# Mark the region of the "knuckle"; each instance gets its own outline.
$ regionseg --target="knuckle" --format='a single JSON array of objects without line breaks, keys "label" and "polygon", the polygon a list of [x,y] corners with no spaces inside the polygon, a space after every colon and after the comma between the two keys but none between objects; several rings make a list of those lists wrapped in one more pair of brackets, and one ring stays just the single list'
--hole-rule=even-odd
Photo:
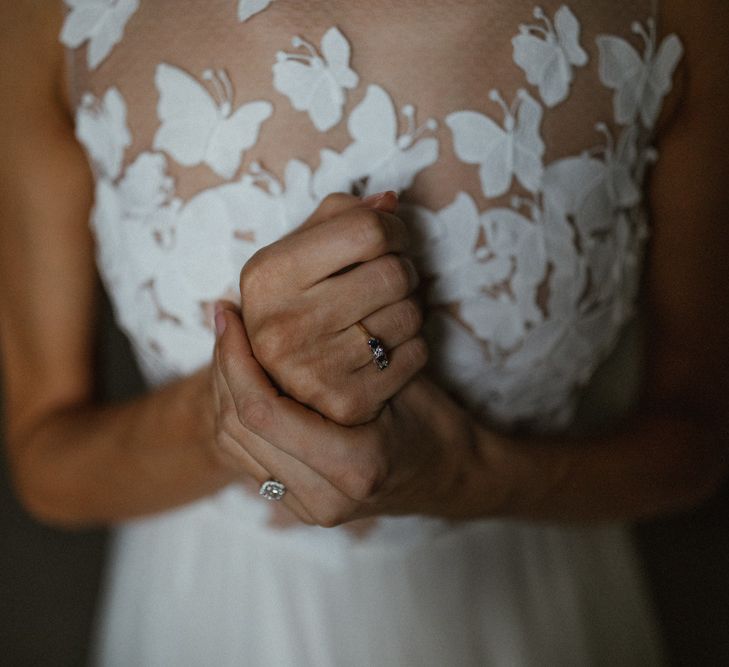
[{"label": "knuckle", "polygon": [[285,253],[274,251],[271,246],[265,246],[255,252],[242,267],[239,280],[239,289],[243,300],[248,302],[252,299],[270,294],[272,285],[274,285],[276,277],[282,275],[287,275],[289,269],[287,257]]},{"label": "knuckle", "polygon": [[251,338],[251,346],[255,356],[265,367],[275,367],[279,361],[285,358],[290,350],[291,337],[288,330],[288,324],[285,319],[278,317],[271,317],[266,325],[255,332]]},{"label": "knuckle", "polygon": [[334,499],[330,502],[326,502],[322,506],[317,508],[313,515],[314,520],[318,526],[326,528],[333,528],[341,525],[346,521],[349,514],[348,510],[343,505],[340,501]]},{"label": "knuckle", "polygon": [[317,526],[315,519],[312,518],[311,515],[306,512],[298,510],[295,510],[294,513],[300,521],[304,524],[308,526]]},{"label": "knuckle", "polygon": [[349,203],[353,196],[343,192],[333,192],[324,197],[318,208],[319,211],[337,210]]},{"label": "knuckle", "polygon": [[409,290],[409,273],[405,266],[399,257],[390,254],[384,256],[379,259],[377,269],[380,280],[385,290],[392,294],[405,296]]},{"label": "knuckle", "polygon": [[366,459],[356,466],[347,477],[345,481],[345,485],[342,490],[351,498],[358,501],[364,501],[373,497],[381,488],[386,477],[386,468],[380,458],[372,456]]},{"label": "knuckle", "polygon": [[270,425],[273,418],[273,412],[272,407],[269,401],[262,397],[258,397],[247,400],[241,402],[237,409],[238,421],[245,427],[254,431],[265,431]]},{"label": "knuckle", "polygon": [[240,424],[237,412],[233,409],[223,409],[220,414],[217,423],[218,439],[224,439],[224,435],[233,435],[240,426]]},{"label": "knuckle", "polygon": [[250,261],[242,268],[239,281],[239,290],[241,298],[241,303],[245,310],[249,312],[254,309],[257,303],[257,296],[266,292],[261,292],[261,285],[265,283],[261,278],[258,268],[254,267],[250,268]]},{"label": "knuckle", "polygon": [[312,406],[317,407],[319,401],[319,397],[325,396],[329,393],[330,389],[326,387],[322,379],[322,375],[314,365],[310,364],[300,364],[290,368],[287,373],[287,386],[283,388],[288,391],[299,401]]},{"label": "knuckle", "polygon": [[330,396],[326,404],[326,408],[327,416],[341,425],[346,426],[357,424],[362,412],[362,403],[360,397],[350,392],[339,392]]},{"label": "knuckle", "polygon": [[373,253],[378,255],[386,252],[388,246],[389,236],[387,226],[382,217],[373,209],[358,209],[357,224],[357,235],[356,242],[360,245],[368,249]]},{"label": "knuckle", "polygon": [[407,342],[407,351],[409,356],[409,360],[412,366],[421,369],[427,365],[429,354],[429,350],[426,340],[421,336],[416,336]]},{"label": "knuckle", "polygon": [[400,330],[413,335],[420,331],[423,325],[424,319],[423,312],[416,300],[412,298],[408,298],[402,302],[398,319]]},{"label": "knuckle", "polygon": [[265,248],[261,248],[252,255],[243,266],[240,273],[239,284],[242,292],[245,286],[247,288],[251,283],[255,283],[257,277],[260,270],[265,263],[264,260],[264,254]]}]

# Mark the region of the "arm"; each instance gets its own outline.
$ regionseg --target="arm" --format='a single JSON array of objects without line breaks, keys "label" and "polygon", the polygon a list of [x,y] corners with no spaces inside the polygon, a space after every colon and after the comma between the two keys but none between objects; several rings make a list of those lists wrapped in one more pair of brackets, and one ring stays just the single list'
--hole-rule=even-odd
[{"label": "arm", "polygon": [[18,493],[29,511],[44,521],[70,526],[115,521],[168,508],[214,491],[230,481],[234,475],[216,460],[212,447],[214,430],[208,370],[118,406],[94,404],[92,356],[96,300],[93,246],[87,222],[94,190],[85,155],[76,141],[62,86],[63,51],[57,41],[60,24],[60,3],[4,3],[0,34],[0,155],[0,367],[3,371],[8,459]]},{"label": "arm", "polygon": [[581,442],[568,444],[510,441],[482,433],[479,439],[484,461],[495,460],[500,473],[507,481],[502,510],[508,514],[578,518],[637,517],[691,505],[710,494],[720,482],[729,458],[729,356],[726,346],[729,336],[727,265],[729,261],[729,235],[726,228],[729,196],[725,183],[729,162],[723,139],[729,131],[729,77],[724,59],[729,10],[725,2],[712,2],[700,12],[690,10],[684,3],[664,2],[663,31],[678,33],[685,45],[681,82],[683,89],[675,91],[677,105],[669,123],[668,114],[658,136],[659,159],[649,182],[653,229],[646,279],[646,305],[650,320],[644,390],[639,410],[620,432]]}]

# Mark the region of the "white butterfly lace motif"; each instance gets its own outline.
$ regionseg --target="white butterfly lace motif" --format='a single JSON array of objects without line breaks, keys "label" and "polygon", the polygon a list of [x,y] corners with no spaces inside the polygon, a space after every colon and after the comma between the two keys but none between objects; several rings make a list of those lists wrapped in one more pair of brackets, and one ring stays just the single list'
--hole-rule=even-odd
[{"label": "white butterfly lace motif", "polygon": [[545,105],[552,107],[566,99],[573,76],[572,66],[585,66],[589,58],[579,43],[580,25],[568,6],[563,5],[556,12],[553,25],[540,7],[535,8],[533,14],[536,19],[542,21],[543,25],[519,25],[519,34],[512,39],[514,62],[523,69],[529,83],[539,87],[539,92]]},{"label": "white butterfly lace motif", "polygon": [[121,41],[126,23],[138,8],[140,0],[64,0],[71,10],[65,18],[59,40],[68,47],[76,48],[88,40],[87,63],[89,68],[94,69],[106,58],[116,44]]},{"label": "white butterfly lace motif", "polygon": [[256,14],[266,9],[274,0],[238,0],[238,20],[244,22]]},{"label": "white butterfly lace motif", "polygon": [[157,110],[161,123],[155,135],[153,145],[156,150],[164,150],[183,166],[192,166],[202,163],[206,164],[221,177],[229,179],[238,171],[242,158],[242,153],[256,143],[261,124],[272,115],[273,108],[270,102],[263,100],[249,102],[232,111],[233,91],[228,74],[222,70],[213,71],[207,68],[203,73],[203,79],[211,84],[212,93],[191,76],[177,67],[163,63],[156,67],[155,82],[160,95]]},{"label": "white butterfly lace motif", "polygon": [[631,30],[642,38],[644,45],[643,57],[625,40],[619,37],[603,35],[598,36],[596,40],[600,56],[599,76],[602,83],[615,90],[613,102],[615,121],[622,125],[630,124],[638,117],[646,129],[652,128],[657,118],[663,98],[670,91],[672,74],[684,50],[677,35],[666,36],[656,52],[656,36],[655,21],[650,17],[647,22],[647,29],[637,21],[631,25]]},{"label": "white butterfly lace motif", "polygon": [[[411,203],[400,207],[415,240],[415,256],[428,285],[427,300],[433,310],[426,326],[435,349],[433,371],[477,410],[505,425],[527,420],[537,429],[563,428],[573,416],[576,393],[616,342],[621,327],[633,313],[648,229],[640,213],[642,178],[647,164],[656,159],[644,131],[654,120],[681,50],[676,37],[667,37],[654,56],[652,28],[640,32],[646,45],[643,58],[621,37],[599,36],[600,81],[615,92],[613,121],[622,127],[614,138],[607,121],[596,124],[603,144],[545,164],[541,125],[544,113],[568,95],[573,68],[587,65],[576,17],[564,6],[554,15],[554,24],[538,9],[534,14],[546,27],[522,26],[513,41],[514,59],[545,105],[521,89],[510,107],[496,90],[489,95],[504,114],[501,124],[478,111],[456,111],[445,116],[457,159],[478,166],[482,191],[488,198],[507,194],[517,181],[527,196],[512,197],[510,204],[480,210],[471,195],[459,191],[450,204],[435,212]],[[162,63],[157,70],[159,128],[152,152],[143,153],[123,171],[123,154],[131,142],[123,97],[113,87],[99,100],[86,95],[77,113],[77,131],[95,166],[98,190],[92,223],[99,242],[99,262],[123,325],[136,342],[141,359],[161,377],[189,372],[208,360],[212,338],[206,306],[226,292],[235,293],[240,268],[256,250],[298,226],[330,191],[344,190],[370,193],[387,189],[406,190],[419,173],[437,161],[440,149],[435,118],[417,128],[413,104],[398,109],[384,88],[372,83],[346,120],[351,142],[340,152],[324,147],[316,170],[296,158],[288,162],[281,180],[255,162],[235,180],[244,152],[255,145],[261,125],[273,110],[269,102],[253,101],[233,112],[232,87],[223,71],[205,74],[209,89],[179,68]],[[282,55],[273,69],[274,88],[288,96],[295,108],[307,112],[317,130],[334,127],[342,118],[345,91],[356,88],[359,78],[349,67],[349,44],[337,28],[329,28],[322,43],[322,59],[311,45],[293,44],[307,53]],[[185,202],[175,198],[166,153],[185,167],[205,163],[230,182],[204,190]],[[307,97],[293,72],[302,73],[314,92]],[[544,67],[538,67],[534,54],[541,54]]]},{"label": "white butterfly lace motif", "polygon": [[350,49],[348,41],[336,27],[331,27],[324,35],[321,42],[321,56],[309,42],[298,36],[292,38],[292,47],[305,50],[294,53],[279,51],[276,55],[277,60],[273,67],[273,85],[276,90],[288,97],[295,109],[302,111],[307,111],[316,129],[322,132],[329,130],[341,120],[343,107],[345,100],[345,89],[356,88],[359,76],[349,67]]}]

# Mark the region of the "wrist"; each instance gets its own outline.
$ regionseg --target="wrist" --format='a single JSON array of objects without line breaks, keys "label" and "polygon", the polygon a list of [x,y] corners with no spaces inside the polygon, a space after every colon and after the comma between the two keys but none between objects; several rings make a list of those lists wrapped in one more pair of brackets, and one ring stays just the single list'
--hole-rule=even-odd
[{"label": "wrist", "polygon": [[478,499],[478,489],[481,489],[480,503],[477,499],[473,504],[480,516],[503,517],[530,517],[542,515],[542,507],[549,505],[552,498],[569,485],[573,475],[573,449],[564,447],[560,437],[527,438],[492,431],[479,425],[477,441],[477,463],[474,467],[473,484],[474,497]]},{"label": "wrist", "polygon": [[457,459],[457,465],[451,479],[448,499],[446,503],[445,514],[450,518],[458,520],[496,517],[504,515],[509,504],[513,486],[512,476],[509,466],[508,450],[505,438],[486,429],[469,415],[467,427],[461,431],[466,435],[465,442],[455,443],[454,450],[459,452]]},{"label": "wrist", "polygon": [[514,458],[513,443],[509,437],[487,428],[479,423],[475,427],[475,436],[474,465],[472,471],[470,490],[473,499],[471,505],[476,516],[487,517],[503,517],[509,514],[517,485],[515,481],[517,477]]}]

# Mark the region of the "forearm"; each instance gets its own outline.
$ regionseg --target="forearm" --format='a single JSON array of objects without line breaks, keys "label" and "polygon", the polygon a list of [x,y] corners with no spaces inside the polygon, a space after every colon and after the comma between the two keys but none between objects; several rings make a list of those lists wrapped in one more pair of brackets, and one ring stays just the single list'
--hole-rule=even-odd
[{"label": "forearm", "polygon": [[462,515],[493,515],[532,519],[591,521],[635,519],[692,506],[710,494],[718,485],[727,466],[726,432],[717,421],[642,411],[614,432],[566,440],[560,437],[540,438],[512,438],[494,434],[481,427],[476,428],[476,446],[458,512]]},{"label": "forearm", "polygon": [[196,499],[216,490],[233,480],[233,474],[213,457],[214,427],[207,368],[195,374],[127,402],[111,405],[80,405],[48,412],[12,444],[16,486],[25,504],[34,515],[47,522],[67,526],[81,526],[115,522],[167,509]]}]

